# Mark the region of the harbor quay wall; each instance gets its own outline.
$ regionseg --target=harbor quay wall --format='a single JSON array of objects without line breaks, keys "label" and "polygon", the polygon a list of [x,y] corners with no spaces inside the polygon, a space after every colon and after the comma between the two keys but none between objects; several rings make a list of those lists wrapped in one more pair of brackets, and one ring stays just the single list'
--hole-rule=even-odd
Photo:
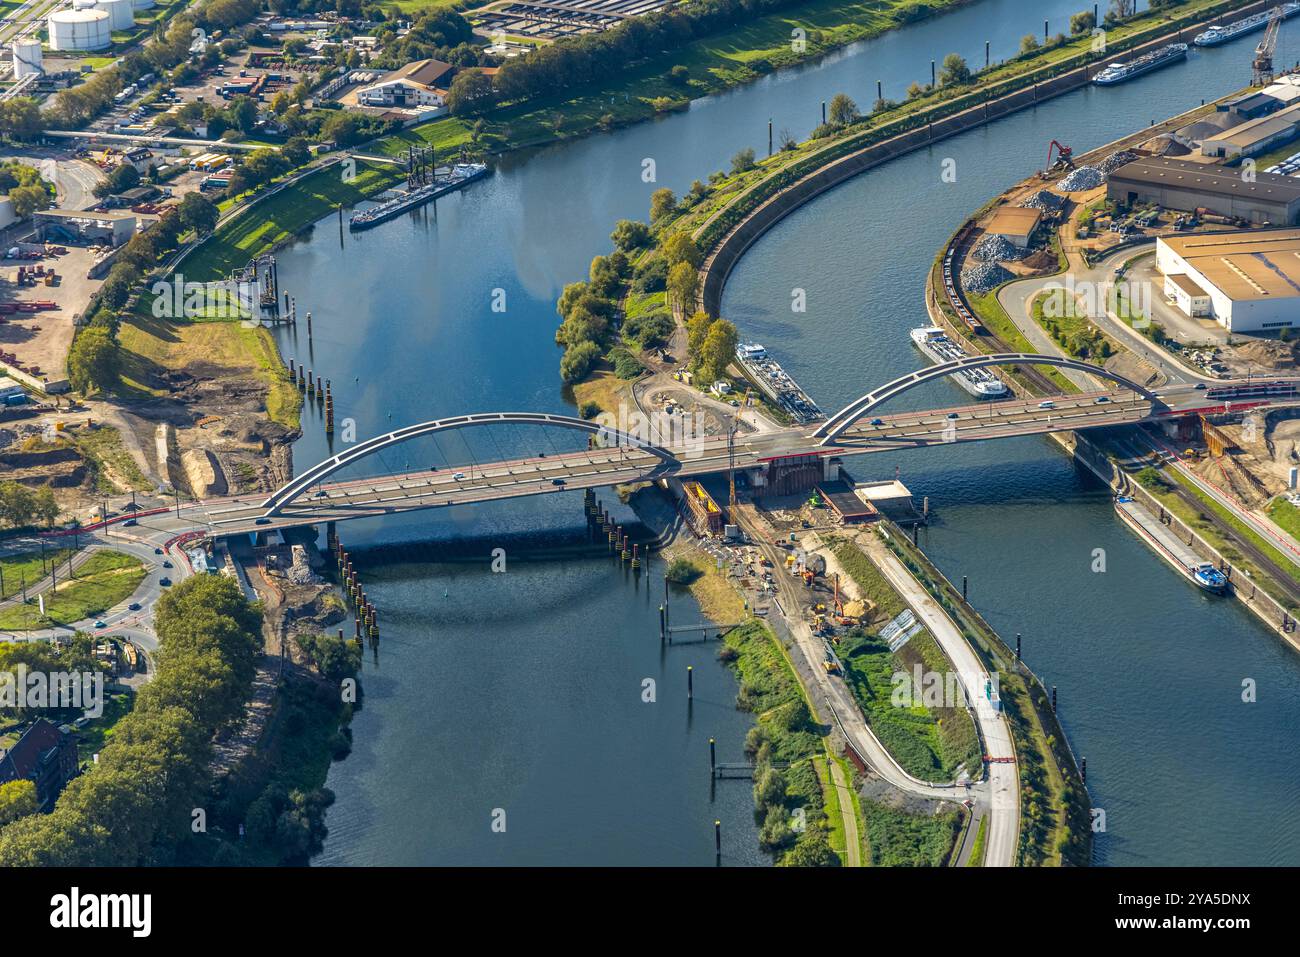
[{"label": "harbor quay wall", "polygon": [[[1086,86],[1104,63],[1099,60],[1044,80],[832,160],[769,197],[734,226],[708,254],[701,268],[699,305],[712,316],[719,316],[722,295],[728,276],[747,249],[786,216],[831,189],[876,166],[1009,115]],[[1124,51],[1125,58],[1143,54],[1171,42],[1187,42],[1207,24],[1241,17],[1271,8],[1271,3],[1259,2],[1176,30]]]},{"label": "harbor quay wall", "polygon": [[1232,595],[1282,637],[1295,650],[1300,651],[1300,624],[1283,606],[1243,574],[1236,572],[1231,561],[1177,516],[1168,511],[1151,493],[1119,468],[1103,449],[1080,433],[1062,433],[1052,437],[1072,453],[1075,459],[1115,491],[1133,498],[1160,520],[1201,558],[1226,570],[1233,585]]}]

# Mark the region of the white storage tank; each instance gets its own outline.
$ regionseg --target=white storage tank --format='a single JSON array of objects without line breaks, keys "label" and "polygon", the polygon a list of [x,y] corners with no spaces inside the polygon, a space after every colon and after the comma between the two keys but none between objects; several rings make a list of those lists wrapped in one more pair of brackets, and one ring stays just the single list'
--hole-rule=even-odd
[{"label": "white storage tank", "polygon": [[50,48],[57,51],[74,50],[82,51],[102,49],[111,45],[111,31],[109,14],[97,9],[61,10],[50,15],[48,21]]},{"label": "white storage tank", "polygon": [[42,73],[42,48],[40,40],[32,38],[15,41],[12,45],[14,72],[14,79],[19,80],[29,75]]},{"label": "white storage tank", "polygon": [[110,29],[114,31],[130,29],[134,23],[134,12],[131,0],[95,0],[95,9],[101,10],[109,14]]}]

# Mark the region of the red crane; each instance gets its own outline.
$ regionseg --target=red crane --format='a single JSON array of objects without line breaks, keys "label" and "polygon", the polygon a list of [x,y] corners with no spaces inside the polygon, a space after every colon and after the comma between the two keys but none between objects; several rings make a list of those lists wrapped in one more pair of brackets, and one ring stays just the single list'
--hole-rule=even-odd
[{"label": "red crane", "polygon": [[[1071,147],[1064,145],[1053,139],[1049,144],[1047,159],[1047,164],[1044,170],[1044,175],[1058,168],[1073,168],[1072,151]],[[1053,149],[1056,149],[1057,157],[1055,164],[1052,159]]]}]

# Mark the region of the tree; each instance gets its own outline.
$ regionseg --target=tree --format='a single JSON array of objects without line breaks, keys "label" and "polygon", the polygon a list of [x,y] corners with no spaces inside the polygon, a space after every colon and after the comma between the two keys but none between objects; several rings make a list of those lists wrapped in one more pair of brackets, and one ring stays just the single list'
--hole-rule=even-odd
[{"label": "tree", "polygon": [[1070,31],[1072,35],[1078,35],[1088,33],[1097,26],[1096,18],[1092,11],[1082,11],[1071,16],[1070,21]]},{"label": "tree", "polygon": [[717,381],[725,376],[727,367],[734,358],[739,341],[738,333],[735,326],[727,320],[719,319],[710,324],[708,333],[696,358],[698,374],[707,382]]},{"label": "tree", "polygon": [[197,192],[191,192],[184,197],[178,208],[179,221],[184,228],[191,229],[201,236],[211,232],[215,227],[219,217],[219,209],[201,194]]},{"label": "tree", "polygon": [[958,85],[969,83],[972,77],[971,71],[965,59],[956,53],[951,53],[944,57],[940,74],[941,83],[945,86]]},{"label": "tree", "polygon": [[618,221],[610,237],[617,249],[629,251],[643,247],[649,244],[651,239],[651,233],[648,225],[637,220],[623,219]]},{"label": "tree", "polygon": [[665,572],[665,578],[671,583],[681,585],[688,585],[700,577],[701,573],[692,562],[685,558],[679,557],[671,560]]},{"label": "tree", "polygon": [[693,268],[698,269],[702,261],[702,255],[690,234],[684,231],[672,233],[662,244],[664,256],[670,268],[681,262],[689,263]]},{"label": "tree", "polygon": [[670,300],[676,303],[684,310],[693,304],[698,288],[698,274],[697,269],[686,262],[680,262],[669,268],[667,283],[667,290]]},{"label": "tree", "polygon": [[1039,42],[1034,34],[1026,34],[1021,40],[1019,50],[1020,55],[1026,55],[1038,50],[1040,46]]},{"label": "tree", "polygon": [[118,345],[106,328],[90,327],[82,330],[76,337],[69,352],[67,363],[70,385],[84,395],[111,387],[117,381],[118,363]]},{"label": "tree", "polygon": [[560,367],[561,377],[565,383],[571,384],[584,378],[600,355],[599,347],[593,342],[588,341],[579,343],[567,349],[561,359]]},{"label": "tree", "polygon": [[831,124],[837,126],[846,126],[859,118],[859,111],[855,102],[847,95],[843,93],[836,93],[830,103],[828,117]]},{"label": "tree", "polygon": [[676,199],[673,191],[665,187],[656,190],[651,194],[650,219],[653,223],[673,211],[676,207]]},{"label": "tree", "polygon": [[49,192],[43,185],[27,185],[18,187],[10,191],[9,195],[14,207],[14,214],[20,218],[25,218],[32,215],[35,211],[49,208],[52,202]]},{"label": "tree", "polygon": [[471,115],[485,112],[495,106],[496,95],[491,78],[479,69],[461,70],[450,86],[447,99],[448,109],[452,115]]},{"label": "tree", "polygon": [[36,813],[38,809],[37,794],[34,782],[26,779],[18,779],[0,785],[0,826],[6,825],[24,816]]},{"label": "tree", "polygon": [[731,167],[733,174],[737,174],[742,173],[754,167],[756,158],[755,149],[747,147],[736,152],[731,159]]},{"label": "tree", "polygon": [[713,320],[706,311],[698,310],[687,320],[688,352],[692,356],[698,354],[703,345]]}]

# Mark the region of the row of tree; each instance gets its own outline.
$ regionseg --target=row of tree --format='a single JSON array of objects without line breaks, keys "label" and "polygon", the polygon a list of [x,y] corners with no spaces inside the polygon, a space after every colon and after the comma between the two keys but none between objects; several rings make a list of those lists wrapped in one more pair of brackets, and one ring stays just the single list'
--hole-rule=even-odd
[{"label": "row of tree", "polygon": [[209,788],[213,734],[234,724],[243,715],[261,646],[261,616],[233,580],[222,576],[193,576],[171,590],[158,603],[154,625],[160,641],[153,680],[138,692],[133,711],[118,722],[96,765],[67,785],[51,814],[24,816],[0,829],[0,866],[134,866],[173,861],[177,844],[191,835],[195,808],[202,808]]},{"label": "row of tree", "polygon": [[38,524],[48,527],[57,519],[61,511],[51,489],[47,487],[32,489],[13,481],[0,481],[0,521],[13,528],[27,527]]}]

